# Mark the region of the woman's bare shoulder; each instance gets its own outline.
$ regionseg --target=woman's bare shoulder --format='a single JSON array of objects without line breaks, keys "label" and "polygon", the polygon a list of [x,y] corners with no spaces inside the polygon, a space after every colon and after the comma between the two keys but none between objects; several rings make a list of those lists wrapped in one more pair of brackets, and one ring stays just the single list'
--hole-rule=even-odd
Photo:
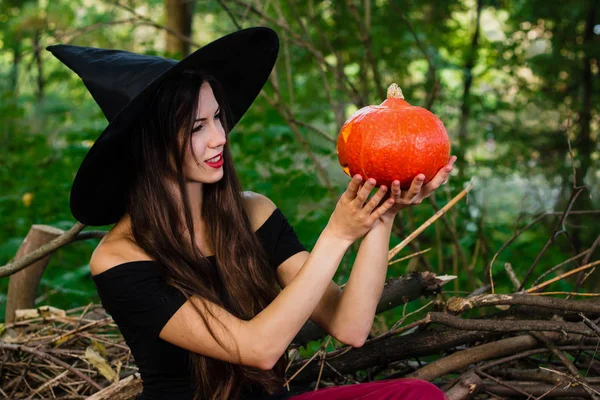
[{"label": "woman's bare shoulder", "polygon": [[143,260],[151,260],[151,258],[141,249],[133,243],[122,233],[111,231],[103,238],[92,254],[90,261],[90,268],[92,275],[97,275],[113,267],[127,262]]},{"label": "woman's bare shoulder", "polygon": [[243,196],[245,209],[251,224],[253,230],[255,231],[262,226],[275,210],[277,208],[274,202],[264,195],[254,192],[248,191],[244,191]]}]

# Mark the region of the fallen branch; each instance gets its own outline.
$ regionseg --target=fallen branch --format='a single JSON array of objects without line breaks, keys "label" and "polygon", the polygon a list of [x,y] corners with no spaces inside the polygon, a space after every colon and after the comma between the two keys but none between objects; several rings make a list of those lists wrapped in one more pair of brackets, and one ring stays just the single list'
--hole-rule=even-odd
[{"label": "fallen branch", "polygon": [[429,364],[412,373],[408,377],[421,379],[429,381],[451,372],[463,369],[472,364],[492,358],[500,357],[531,349],[538,346],[538,341],[529,335],[521,335],[481,345],[454,353]]},{"label": "fallen branch", "polygon": [[499,379],[486,373],[481,371],[477,371],[477,373],[481,376],[491,380],[504,387],[508,388],[517,392],[522,395],[527,396],[528,400],[529,399],[531,398],[531,394],[518,387],[513,386],[510,382],[506,382]]},{"label": "fallen branch", "polygon": [[77,222],[73,227],[53,240],[29,253],[24,257],[0,267],[0,278],[8,276],[17,272],[50,254],[57,249],[73,241],[73,240],[81,230],[85,228],[86,225]]},{"label": "fallen branch", "polygon": [[483,386],[482,380],[472,371],[468,371],[460,377],[458,383],[445,393],[449,400],[466,400],[470,399],[474,396],[480,391]]},{"label": "fallen branch", "polygon": [[514,368],[499,368],[493,370],[493,375],[502,377],[504,379],[520,381],[538,381],[553,385],[562,384],[566,381],[561,377],[546,371],[538,369],[532,369],[526,370]]},{"label": "fallen branch", "polygon": [[[561,267],[586,255],[587,254],[589,254],[590,249],[588,249],[562,262],[547,270],[535,279],[533,283],[532,282],[532,286],[534,286],[540,282],[544,277],[560,268]],[[587,264],[589,260],[584,259],[583,264]]]},{"label": "fallen branch", "polygon": [[143,387],[141,378],[139,373],[136,373],[114,383],[90,396],[85,400],[127,400],[135,398],[142,392]]},{"label": "fallen branch", "polygon": [[[581,387],[569,387],[567,388],[541,384],[537,383],[531,383],[527,384],[521,383],[511,383],[511,385],[518,389],[536,397],[553,398],[559,397],[572,398],[589,398],[589,394]],[[526,397],[519,391],[508,387],[496,384],[485,384],[485,391],[495,395],[502,396],[512,399],[516,397]]]},{"label": "fallen branch", "polygon": [[585,391],[589,394],[591,398],[596,400],[600,399],[600,394],[591,388],[585,378],[573,364],[565,355],[562,351],[560,351],[550,338],[540,332],[531,332],[530,334],[534,337],[542,342],[563,364],[572,375],[571,379],[576,382],[582,385]]},{"label": "fallen branch", "polygon": [[584,270],[595,266],[596,265],[600,264],[600,260],[592,262],[562,274],[556,277],[536,286],[530,288],[525,291],[527,293],[535,292],[555,282]]},{"label": "fallen branch", "polygon": [[445,309],[452,314],[460,314],[470,309],[500,305],[518,305],[535,306],[567,312],[571,312],[600,313],[600,303],[589,301],[579,301],[555,298],[535,296],[524,294],[507,295],[501,294],[485,294],[466,298],[456,297],[448,299],[445,304]]},{"label": "fallen branch", "polygon": [[[546,348],[537,348],[539,349],[530,350],[518,353],[513,355],[488,362],[480,366],[478,369],[482,371],[501,365],[505,365],[510,362],[535,355],[545,353],[551,351]],[[596,349],[597,344],[588,346],[586,345],[572,345],[560,346],[560,349],[566,351],[573,350]],[[562,342],[566,343],[579,341],[581,339],[578,337],[572,337],[567,340]],[[582,339],[585,343],[591,340],[591,338]]]},{"label": "fallen branch", "polygon": [[431,323],[437,323],[457,329],[472,331],[484,331],[502,333],[529,331],[564,332],[578,334],[584,336],[593,336],[594,334],[582,323],[575,323],[560,321],[522,320],[515,320],[509,325],[506,320],[482,320],[462,319],[448,314],[436,312],[432,312],[428,314],[427,320]]}]

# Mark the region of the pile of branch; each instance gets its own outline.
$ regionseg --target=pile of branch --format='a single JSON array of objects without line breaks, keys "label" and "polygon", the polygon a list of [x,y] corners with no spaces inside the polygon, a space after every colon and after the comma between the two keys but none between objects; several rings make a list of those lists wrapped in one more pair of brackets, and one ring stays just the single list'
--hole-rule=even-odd
[{"label": "pile of branch", "polygon": [[[600,302],[559,299],[525,294],[505,295],[489,294],[463,298],[456,298],[430,303],[431,311],[421,319],[371,338],[360,348],[347,347],[326,351],[324,346],[313,357],[293,362],[288,370],[290,384],[304,391],[307,384],[321,387],[367,381],[402,377],[422,379],[436,383],[445,390],[450,399],[485,398],[492,396],[506,396],[510,398],[559,397],[600,398],[600,364],[596,360],[596,352],[600,343],[600,329],[592,318],[600,318]],[[510,306],[509,310],[497,312],[482,318],[462,318],[458,316],[471,308]]]},{"label": "pile of branch", "polygon": [[112,318],[98,305],[91,304],[67,311],[48,306],[43,306],[36,309],[17,310],[15,322],[0,326],[0,397],[7,399],[84,399],[108,386],[124,381],[129,383],[128,389],[119,396],[103,397],[118,400],[131,398],[141,391],[141,380],[135,376],[137,368],[129,350]]},{"label": "pile of branch", "polygon": [[[600,365],[595,358],[600,341],[600,329],[597,324],[600,313],[600,302],[543,297],[527,294],[505,295],[489,294],[428,303],[429,311],[424,317],[409,324],[399,324],[386,332],[372,337],[361,348],[343,347],[326,351],[328,340],[311,358],[298,360],[299,348],[307,339],[316,340],[318,335],[309,325],[303,329],[289,353],[291,361],[286,374],[290,391],[297,393],[320,387],[402,377],[418,378],[434,382],[444,389],[451,400],[495,396],[512,398],[547,397],[600,398]],[[16,321],[6,325],[0,337],[1,379],[0,395],[9,399],[132,399],[141,392],[141,381],[131,353],[110,316],[98,305],[90,305],[66,311],[47,306],[17,312]],[[458,316],[474,308],[507,306],[511,308],[480,318],[462,318]],[[423,280],[413,276],[389,282],[387,295],[397,288],[393,283]]]}]

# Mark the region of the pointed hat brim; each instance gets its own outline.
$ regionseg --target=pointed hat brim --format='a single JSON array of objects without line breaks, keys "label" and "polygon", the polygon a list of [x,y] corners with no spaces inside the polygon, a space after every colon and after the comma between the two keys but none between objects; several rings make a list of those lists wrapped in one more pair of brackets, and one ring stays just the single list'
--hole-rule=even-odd
[{"label": "pointed hat brim", "polygon": [[[241,30],[220,38],[204,46],[178,62],[171,60],[172,64],[159,74],[117,113],[94,143],[80,165],[71,188],[70,199],[70,209],[75,219],[86,225],[95,226],[109,225],[118,221],[126,212],[127,192],[133,177],[131,150],[131,123],[144,107],[165,78],[184,70],[195,69],[210,73],[222,84],[230,111],[230,128],[234,127],[255,100],[268,78],[274,66],[278,54],[279,44],[277,34],[268,27],[255,27]],[[67,62],[63,51],[66,45],[48,46],[51,52],[73,70],[79,72]]]}]

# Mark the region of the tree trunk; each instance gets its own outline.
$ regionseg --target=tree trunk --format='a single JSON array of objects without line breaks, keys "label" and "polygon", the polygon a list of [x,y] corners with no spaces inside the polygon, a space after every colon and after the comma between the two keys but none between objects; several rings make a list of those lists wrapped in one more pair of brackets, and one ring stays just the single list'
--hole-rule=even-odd
[{"label": "tree trunk", "polygon": [[166,20],[166,25],[169,31],[166,32],[166,49],[168,53],[177,55],[183,57],[187,56],[190,52],[190,42],[184,38],[190,38],[192,31],[192,19],[195,0],[164,0]]},{"label": "tree trunk", "polygon": [[40,43],[41,30],[36,30],[34,36],[34,58],[36,62],[37,74],[37,89],[36,96],[38,101],[38,105],[42,106],[42,102],[44,97],[44,90],[45,84],[43,74],[43,66],[41,58],[41,51],[42,47]]},{"label": "tree trunk", "polygon": [[577,185],[582,185],[586,174],[590,165],[590,158],[592,149],[595,148],[592,143],[591,134],[591,116],[593,85],[594,81],[592,75],[592,48],[594,40],[594,34],[593,30],[596,22],[596,16],[598,12],[598,0],[589,0],[590,6],[587,13],[583,45],[585,54],[583,66],[582,87],[582,108],[579,114],[580,136],[577,143],[579,158],[581,164],[577,174]]},{"label": "tree trunk", "polygon": [[[14,37],[15,41],[12,46],[13,58],[12,68],[10,76],[10,84],[9,89],[12,95],[9,98],[9,103],[11,108],[16,107],[18,95],[18,80],[19,76],[18,71],[22,56],[21,43],[21,34],[17,33]],[[16,114],[12,111],[6,117],[5,128],[2,137],[2,143],[7,143],[9,138],[13,132],[15,123],[14,115]]]},{"label": "tree trunk", "polygon": [[[50,259],[49,255],[32,264],[28,267],[10,276],[8,289],[5,322],[13,322],[15,319],[15,310],[19,309],[34,308],[37,289],[43,273]],[[59,236],[64,232],[59,229],[44,225],[33,225],[19,249],[16,255],[15,260],[22,257]]]},{"label": "tree trunk", "polygon": [[36,106],[37,110],[36,123],[35,122],[36,130],[39,132],[43,130],[45,126],[45,115],[44,110],[45,84],[43,71],[42,54],[41,54],[43,47],[40,42],[40,37],[42,32],[41,29],[36,29],[33,39],[34,43],[33,50],[34,48],[34,59],[36,64],[37,74],[37,87],[36,96],[37,102]]},{"label": "tree trunk", "polygon": [[[598,12],[598,0],[589,0],[589,6],[587,10],[585,25],[583,47],[585,54],[583,62],[582,87],[582,101],[581,108],[579,112],[579,136],[575,144],[577,151],[577,155],[576,159],[580,164],[575,173],[575,184],[579,186],[586,184],[584,180],[587,174],[591,164],[591,156],[592,150],[596,148],[596,143],[593,143],[591,135],[592,101],[594,78],[592,74],[593,50],[594,34],[593,30]],[[594,232],[589,222],[595,223],[583,215],[576,215],[573,221],[574,225],[582,228],[573,230],[572,237],[572,242],[576,252],[580,252],[586,239],[582,238],[586,231]],[[584,192],[578,199],[575,206],[579,210],[590,210],[592,206],[588,192]]]},{"label": "tree trunk", "polygon": [[461,179],[464,178],[464,170],[466,163],[464,158],[468,145],[467,125],[470,113],[470,102],[469,98],[470,90],[473,81],[472,72],[476,62],[480,27],[481,12],[483,4],[483,0],[478,0],[475,21],[475,30],[471,42],[471,48],[469,49],[464,68],[464,83],[461,110],[461,114],[459,123],[458,142],[459,144],[457,153],[459,166],[459,175]]}]

